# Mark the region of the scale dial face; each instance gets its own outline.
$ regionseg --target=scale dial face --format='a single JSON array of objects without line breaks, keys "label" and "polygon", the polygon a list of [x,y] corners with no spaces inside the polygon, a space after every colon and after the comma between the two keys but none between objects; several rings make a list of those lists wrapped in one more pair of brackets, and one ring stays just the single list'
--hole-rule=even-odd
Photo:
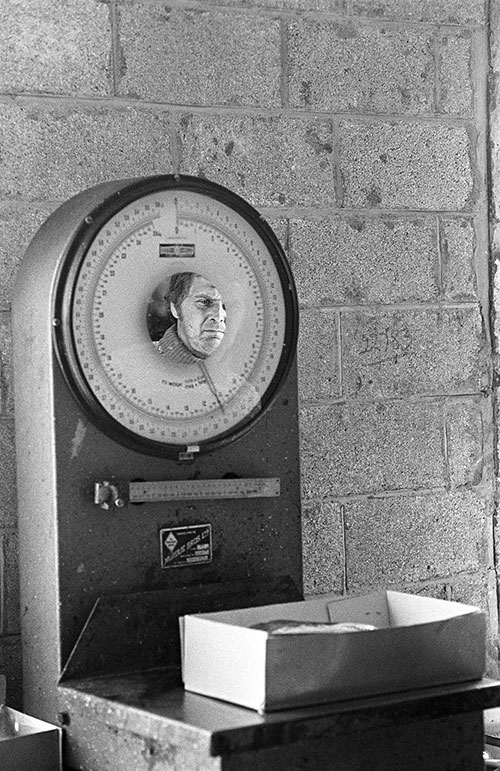
[{"label": "scale dial face", "polygon": [[119,441],[149,454],[177,456],[180,452],[211,450],[246,432],[268,406],[286,376],[295,350],[297,335],[297,302],[292,276],[278,240],[256,211],[239,197],[218,185],[190,177],[154,177],[129,184],[90,213],[67,253],[56,291],[56,341],[60,362],[72,388],[101,428]]}]

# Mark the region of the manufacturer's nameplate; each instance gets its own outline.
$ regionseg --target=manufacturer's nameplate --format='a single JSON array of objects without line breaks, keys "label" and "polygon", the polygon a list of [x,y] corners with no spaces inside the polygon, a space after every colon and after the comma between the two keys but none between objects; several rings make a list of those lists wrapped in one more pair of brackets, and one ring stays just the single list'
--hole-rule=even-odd
[{"label": "manufacturer's nameplate", "polygon": [[212,562],[212,527],[209,523],[182,527],[162,528],[160,532],[160,556],[162,569],[178,567],[191,567]]}]

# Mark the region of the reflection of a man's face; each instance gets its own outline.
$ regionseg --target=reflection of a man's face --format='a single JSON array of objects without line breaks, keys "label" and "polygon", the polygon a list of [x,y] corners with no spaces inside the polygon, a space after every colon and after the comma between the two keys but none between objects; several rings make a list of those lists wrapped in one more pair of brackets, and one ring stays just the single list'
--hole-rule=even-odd
[{"label": "reflection of a man's face", "polygon": [[217,288],[201,276],[197,275],[193,279],[188,294],[177,308],[171,305],[172,314],[178,319],[177,326],[177,334],[185,346],[196,356],[200,358],[205,358],[211,355],[218,347],[223,339],[226,327],[226,311],[223,304],[221,295]]}]

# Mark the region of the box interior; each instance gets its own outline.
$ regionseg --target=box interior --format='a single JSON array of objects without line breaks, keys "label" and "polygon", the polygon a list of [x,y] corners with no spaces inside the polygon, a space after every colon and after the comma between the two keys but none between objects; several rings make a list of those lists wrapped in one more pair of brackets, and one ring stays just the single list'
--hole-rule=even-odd
[{"label": "box interior", "polygon": [[[239,627],[251,627],[258,623],[274,620],[289,620],[331,623],[350,621],[371,624],[379,628],[428,624],[469,613],[480,612],[477,607],[447,601],[390,591],[380,591],[371,594],[344,598],[332,595],[325,595],[317,599],[204,614],[197,614],[198,618]],[[268,633],[256,630],[264,634]]]}]

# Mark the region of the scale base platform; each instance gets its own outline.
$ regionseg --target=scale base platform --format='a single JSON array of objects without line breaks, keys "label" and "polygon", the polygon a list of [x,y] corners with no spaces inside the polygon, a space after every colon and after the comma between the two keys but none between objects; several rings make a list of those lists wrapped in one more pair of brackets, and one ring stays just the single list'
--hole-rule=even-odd
[{"label": "scale base platform", "polygon": [[77,679],[58,688],[61,713],[65,718],[65,771],[166,771],[184,769],[191,771],[337,771],[383,771],[408,768],[424,771],[483,771],[483,710],[500,705],[500,682],[489,679],[363,699],[339,702],[260,715],[254,711],[184,691],[179,682],[179,671],[152,670],[127,675]]}]

